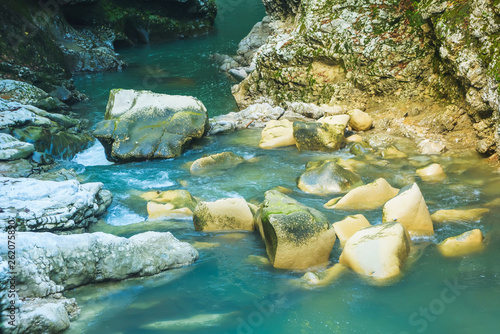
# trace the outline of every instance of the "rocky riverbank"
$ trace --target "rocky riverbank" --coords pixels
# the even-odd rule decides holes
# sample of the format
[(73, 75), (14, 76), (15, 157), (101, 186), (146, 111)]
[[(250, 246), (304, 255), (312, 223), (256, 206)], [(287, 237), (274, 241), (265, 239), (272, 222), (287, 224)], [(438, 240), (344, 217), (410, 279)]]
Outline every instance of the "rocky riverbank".
[(268, 14), (274, 19), (275, 33), (256, 51), (254, 61), (256, 69), (238, 85), (233, 88), (233, 93), (241, 109), (257, 102), (267, 102), (279, 107), (287, 102), (303, 102), (362, 109), (374, 117), (377, 129), (408, 133), (412, 138), (424, 133), (429, 138), (440, 137), (452, 146), (453, 141), (463, 147), (475, 147), (482, 155), (495, 153), (498, 140), (497, 136), (499, 101), (498, 61), (500, 57), (499, 38), (499, 6), (489, 1), (423, 1), (415, 2), (395, 0), (385, 4), (369, 0), (335, 1), (312, 0), (288, 2), (276, 1), (264, 1)]

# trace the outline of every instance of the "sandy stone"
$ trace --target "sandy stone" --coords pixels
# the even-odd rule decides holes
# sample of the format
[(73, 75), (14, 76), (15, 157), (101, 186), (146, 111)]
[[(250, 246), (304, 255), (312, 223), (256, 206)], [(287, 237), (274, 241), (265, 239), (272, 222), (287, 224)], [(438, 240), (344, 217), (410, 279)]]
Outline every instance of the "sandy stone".
[(440, 182), (446, 179), (446, 174), (443, 169), (441, 165), (437, 163), (435, 163), (431, 165), (421, 169), (416, 170), (417, 175), (424, 181), (427, 182)]
[(357, 232), (362, 229), (371, 226), (368, 220), (361, 214), (356, 215), (348, 216), (342, 220), (335, 223), (333, 225), (336, 235), (340, 242), (341, 247), (345, 247), (346, 242)]
[(370, 115), (358, 109), (355, 109), (348, 112), (350, 119), (349, 124), (353, 130), (358, 131), (365, 131), (369, 130), (372, 126), (373, 122), (373, 120)]
[(457, 257), (482, 251), (484, 248), (483, 238), (484, 239), (482, 232), (478, 229), (475, 229), (456, 236), (452, 237), (446, 239), (437, 246), (442, 255), (446, 257)]
[(213, 231), (236, 230), (252, 231), (255, 229), (253, 215), (246, 201), (240, 198), (228, 198), (212, 202), (200, 202), (194, 212), (193, 221), (195, 229), (199, 231)]
[(486, 208), (475, 208), (477, 209), (459, 210), (461, 209), (453, 210), (440, 210), (435, 212), (431, 217), (432, 221), (435, 223), (453, 223), (471, 221), (480, 221), (483, 215), (489, 212), (490, 210)]
[(259, 147), (266, 149), (296, 145), (296, 142), (293, 136), (293, 123), (286, 119), (284, 120), (280, 120), (278, 121), (272, 120), (267, 123), (261, 134), (262, 138), (259, 144)]

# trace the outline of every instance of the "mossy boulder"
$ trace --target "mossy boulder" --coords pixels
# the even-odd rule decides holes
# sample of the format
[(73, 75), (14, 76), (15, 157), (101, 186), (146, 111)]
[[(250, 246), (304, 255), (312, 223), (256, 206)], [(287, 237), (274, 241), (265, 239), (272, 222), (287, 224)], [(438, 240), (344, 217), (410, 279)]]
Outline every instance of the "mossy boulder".
[(325, 122), (315, 122), (307, 123), (297, 121), (293, 123), (293, 134), (298, 150), (325, 151), (337, 151), (345, 145), (345, 139), (344, 135), (345, 127), (341, 124), (332, 124)]
[(347, 242), (339, 259), (339, 263), (343, 264), (349, 267), (358, 274), (371, 279), (378, 283), (384, 283), (400, 276), (402, 267), (410, 252), (410, 238), (405, 228), (401, 224), (392, 222), (365, 228), (355, 233)]
[(312, 267), (321, 267), (326, 265), (335, 241), (335, 232), (333, 227), (322, 213), (306, 206), (287, 196), (275, 190), (265, 192), (265, 199), (260, 208), (257, 222), (257, 226), (265, 243), (268, 256), (274, 267), (279, 268), (300, 270)]
[(349, 191), (351, 189), (362, 185), (363, 183), (360, 177), (351, 171), (340, 166), (336, 161), (330, 160), (314, 162), (307, 163), (306, 171), (298, 178), (298, 187), (305, 192), (318, 195), (328, 195), (341, 193)]
[(193, 162), (190, 167), (190, 172), (194, 174), (199, 174), (208, 172), (213, 171), (231, 169), (246, 161), (243, 157), (237, 155), (231, 152), (223, 152), (219, 153), (200, 158)]
[(214, 202), (199, 202), (193, 214), (193, 221), (195, 229), (199, 231), (229, 231), (233, 230), (240, 231), (253, 231), (255, 228), (253, 214), (248, 204), (244, 199), (238, 198), (230, 198), (226, 199), (222, 199)]
[(104, 146), (107, 158), (111, 161), (123, 162), (176, 157), (180, 155), (193, 139), (201, 138), (207, 131), (209, 126), (207, 112), (205, 106), (196, 98), (185, 96), (176, 96), (154, 93), (150, 91), (142, 91), (114, 89), (110, 93), (105, 120), (97, 124), (96, 129), (93, 134)]

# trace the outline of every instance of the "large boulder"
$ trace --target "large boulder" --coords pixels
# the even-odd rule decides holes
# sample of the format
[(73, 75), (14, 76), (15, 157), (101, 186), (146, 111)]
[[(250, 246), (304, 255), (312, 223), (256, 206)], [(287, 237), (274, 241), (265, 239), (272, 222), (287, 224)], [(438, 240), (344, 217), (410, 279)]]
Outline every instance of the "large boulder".
[(257, 222), (257, 226), (265, 243), (268, 256), (273, 266), (279, 268), (300, 270), (308, 268), (325, 266), (328, 262), (330, 254), (336, 239), (334, 229), (323, 214), (316, 210), (308, 207), (285, 195), (275, 190), (265, 192), (265, 199), (261, 206)]
[(384, 178), (380, 178), (369, 184), (358, 187), (350, 191), (343, 197), (334, 199), (325, 204), (325, 208), (331, 209), (348, 210), (372, 210), (383, 206), (386, 202), (394, 197), (398, 194), (399, 190), (392, 187)]
[(426, 236), (434, 234), (434, 230), (432, 220), (423, 196), (418, 186), (415, 182), (413, 185), (402, 188), (398, 195), (386, 203), (383, 208), (383, 222), (399, 222), (406, 228), (411, 236)]
[(178, 189), (176, 190), (172, 190), (161, 192), (154, 191), (146, 193), (140, 196), (150, 201), (147, 203), (148, 218), (150, 220), (168, 219), (177, 218), (192, 217), (195, 208), (197, 204), (197, 200), (186, 190)]
[(284, 120), (272, 120), (268, 122), (262, 132), (259, 147), (265, 149), (269, 149), (294, 145), (297, 145), (293, 135), (293, 123), (286, 119)]
[(336, 161), (330, 160), (325, 161), (311, 162), (306, 165), (306, 171), (298, 178), (298, 187), (305, 192), (318, 195), (328, 195), (342, 193), (350, 190), (351, 189), (362, 185), (363, 183), (360, 177), (351, 171), (340, 166)]
[(108, 104), (106, 109), (105, 120), (97, 124), (94, 136), (103, 144), (108, 160), (122, 162), (153, 159), (158, 158), (172, 158), (180, 155), (193, 139), (201, 138), (208, 130), (209, 126), (207, 112), (205, 106), (196, 98), (185, 96), (177, 96), (154, 93), (150, 91), (142, 91), (115, 89), (110, 92)]
[(345, 247), (346, 242), (357, 232), (362, 229), (371, 226), (368, 220), (361, 214), (356, 215), (348, 216), (342, 220), (334, 223), (333, 226), (335, 230), (337, 238), (339, 239), (340, 245), (341, 247)]
[[(46, 232), (17, 232), (17, 238), (16, 251), (19, 255), (17, 259), (17, 287), (19, 297), (43, 297), (62, 292), (85, 284), (115, 280), (121, 280), (136, 276), (150, 276), (166, 270), (183, 266), (193, 263), (198, 257), (198, 252), (189, 244), (178, 240), (169, 232), (164, 233), (156, 232), (147, 232), (135, 235), (129, 239), (99, 232), (83, 234), (57, 235)], [(0, 254), (7, 254), (7, 242), (3, 242), (0, 246)], [(0, 233), (0, 240), (6, 241), (8, 233)]]
[(252, 231), (255, 229), (254, 222), (254, 218), (251, 210), (247, 202), (241, 198), (229, 198), (215, 201), (216, 202), (200, 202), (195, 209), (193, 216), (193, 221), (195, 229), (199, 231), (224, 231), (237, 230)]
[(33, 153), (35, 149), (33, 145), (28, 143), (22, 142), (11, 136), (7, 134), (0, 133), (0, 161), (11, 160), (16, 160), (28, 157)]
[(331, 124), (327, 122), (315, 122), (307, 123), (298, 121), (293, 123), (293, 135), (298, 149), (301, 150), (324, 151), (337, 151), (345, 145), (345, 139), (344, 135), (345, 127), (341, 124)]
[(483, 250), (485, 246), (483, 242), (484, 237), (480, 229), (474, 229), (453, 237), (450, 237), (446, 239), (438, 245), (438, 249), (443, 256), (448, 257), (457, 257), (474, 253), (479, 252)]
[(213, 171), (221, 170), (225, 170), (233, 168), (246, 161), (244, 158), (231, 152), (223, 152), (215, 154), (209, 155), (196, 160), (191, 164), (190, 168), (190, 172), (194, 174), (199, 174), (208, 172)]
[(371, 278), (377, 282), (382, 282), (393, 279), (399, 276), (401, 272), (401, 268), (409, 254), (410, 248), (410, 238), (404, 226), (399, 223), (392, 222), (365, 228), (355, 233), (347, 242), (339, 259), (339, 263), (343, 264), (349, 267), (357, 273), (365, 277)]
[(75, 180), (71, 180), (59, 182), (19, 178), (21, 179), (0, 177), (0, 209), (0, 231), (7, 231), (10, 222), (15, 222), (19, 231), (62, 231), (78, 229), (85, 229), (92, 223), (97, 221), (97, 217), (103, 214), (112, 201), (112, 194), (107, 190), (103, 190), (103, 183), (91, 183), (81, 184)]

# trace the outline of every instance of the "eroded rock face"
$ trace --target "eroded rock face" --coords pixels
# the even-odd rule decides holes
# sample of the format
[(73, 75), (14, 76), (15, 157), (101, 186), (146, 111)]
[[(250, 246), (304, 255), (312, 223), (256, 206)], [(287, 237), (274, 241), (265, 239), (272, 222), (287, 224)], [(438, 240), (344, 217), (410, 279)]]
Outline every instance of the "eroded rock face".
[(324, 215), (315, 209), (310, 208), (275, 190), (265, 192), (265, 200), (261, 206), (259, 219), (257, 221), (257, 226), (266, 245), (266, 249), (269, 259), (275, 268), (302, 269), (325, 266), (328, 262), (328, 258), (335, 242), (335, 231)]
[(0, 131), (8, 133), (19, 140), (33, 145), (38, 152), (45, 152), (57, 158), (71, 158), (77, 153), (89, 147), (94, 140), (81, 121), (67, 116), (55, 113), (51, 113), (31, 105), (27, 105), (0, 98)]
[[(373, 0), (316, 0), (288, 1), (266, 0), (265, 4), (269, 15), (283, 23), (260, 49), (255, 59), (257, 69), (232, 90), (241, 109), (257, 100), (265, 99), (277, 105), (290, 101), (354, 105), (362, 109), (373, 102), (370, 96), (385, 98), (388, 109), (423, 100), (432, 113), (442, 115), (439, 105), (444, 101), (457, 111), (448, 117), (452, 122), (442, 122), (446, 132), (472, 121), (477, 137), (476, 149), (481, 153), (492, 153), (495, 147), (496, 120), (499, 108), (499, 61), (500, 57), (498, 11), (494, 2), (478, 0), (470, 1), (455, 1), (433, 0), (416, 2), (393, 0), (383, 4)], [(439, 135), (439, 126), (430, 126), (429, 135)], [(430, 122), (438, 123), (437, 118), (429, 117)], [(402, 120), (415, 110), (408, 110)]]
[(13, 221), (17, 224), (17, 231), (62, 231), (80, 229), (85, 229), (92, 223), (97, 221), (96, 217), (103, 214), (112, 201), (112, 194), (107, 190), (102, 189), (102, 183), (93, 183), (81, 184), (75, 180), (58, 182), (54, 181), (44, 181), (33, 179), (21, 179), (0, 177), (0, 191), (2, 195), (0, 199), (0, 206), (2, 210), (0, 214), (0, 231), (6, 231), (9, 223)]
[[(138, 234), (128, 239), (100, 232), (88, 234), (58, 235), (50, 233), (18, 232), (18, 272), (17, 281), (18, 293), (20, 297), (43, 297), (82, 285), (110, 280), (121, 280), (129, 277), (154, 275), (162, 271), (187, 265), (193, 263), (198, 257), (198, 252), (188, 243), (178, 241), (171, 233), (149, 232)], [(6, 254), (6, 242), (1, 247), (2, 254)], [(7, 234), (2, 232), (0, 239), (6, 240)]]
[(357, 273), (365, 277), (372, 279), (376, 282), (384, 282), (395, 278), (399, 276), (403, 265), (410, 251), (410, 238), (403, 225), (396, 223), (387, 223), (365, 228), (357, 232), (348, 240), (340, 257), (339, 262), (349, 267)]
[(206, 108), (200, 101), (192, 97), (184, 96), (176, 96), (154, 93), (150, 91), (142, 91), (115, 89), (111, 91), (106, 111), (105, 120), (97, 124), (94, 135), (103, 144), (108, 160), (123, 162), (163, 158), (172, 158), (180, 155), (193, 139), (200, 138), (208, 131), (209, 124)]

